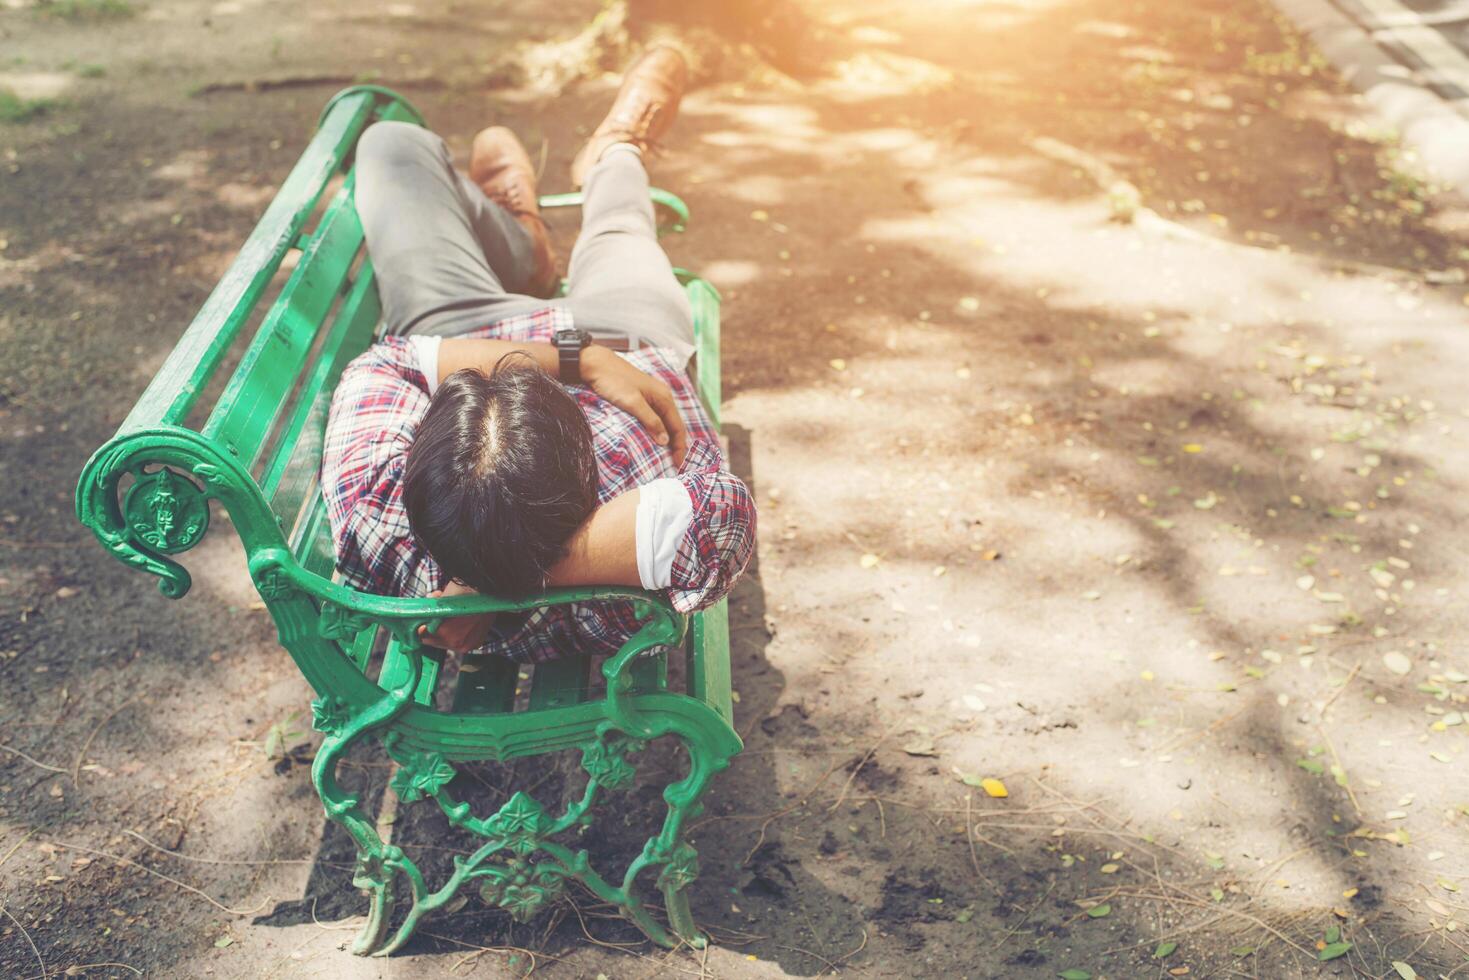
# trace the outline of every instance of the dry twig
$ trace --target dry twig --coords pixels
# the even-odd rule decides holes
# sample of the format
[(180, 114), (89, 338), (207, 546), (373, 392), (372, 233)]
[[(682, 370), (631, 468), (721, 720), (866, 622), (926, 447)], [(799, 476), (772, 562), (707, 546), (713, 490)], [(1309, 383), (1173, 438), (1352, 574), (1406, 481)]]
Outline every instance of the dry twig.
[[(530, 968), (521, 977), (528, 976), (538, 967), (537, 953), (525, 948), (512, 946), (500, 947), (487, 947), (443, 935), (427, 932), (420, 932), (419, 934), (476, 951), (467, 955), (454, 963), (450, 969), (452, 973), (463, 965), (474, 960), (487, 953), (506, 953), (523, 954), (530, 960)], [(542, 953), (548, 959), (560, 962), (561, 958)]]
[(993, 889), (999, 890), (995, 882), (983, 873), (980, 867), (977, 855), (972, 818), (972, 794), (965, 794), (965, 834), (972, 865), (975, 874)]
[(71, 774), (73, 785), (79, 787), (79, 776), (86, 752), (99, 732), (114, 718), (123, 710), (138, 700), (141, 695), (134, 695), (117, 706), (103, 719), (92, 730), (83, 743), (75, 758)]
[(21, 751), (5, 744), (0, 744), (0, 751), (8, 752), (39, 768), (49, 772), (58, 773), (65, 773), (66, 769), (49, 765), (41, 762)]
[(1306, 949), (1266, 921), (1255, 915), (1228, 907), (1191, 898), (1180, 898), (1150, 893), (1127, 891), (1117, 892), (1129, 897), (1170, 902), (1181, 902), (1186, 905), (1213, 910), (1224, 916), (1234, 916), (1260, 928), (1298, 951), (1314, 960), (1316, 955), (1314, 951)]
[(596, 945), (621, 952), (625, 952), (635, 948), (638, 944), (627, 944), (607, 942), (599, 939), (591, 934), (587, 927), (586, 922), (581, 910), (574, 901), (568, 900), (568, 904), (578, 919), (581, 930), (588, 941)]
[(1318, 725), (1318, 729), (1331, 755), (1336, 770), (1340, 775), (1340, 783), (1346, 791), (1358, 819), (1362, 819), (1363, 811), (1352, 788), (1344, 766), (1342, 764), (1332, 741), (1326, 731), (1324, 725)]
[(869, 939), (869, 935), (865, 927), (862, 927), (862, 940), (857, 947), (833, 961), (833, 969), (846, 961), (862, 952), (865, 948)]
[(776, 948), (793, 951), (809, 957), (825, 964), (822, 974), (829, 972), (835, 973), (837, 969), (836, 964), (832, 961), (823, 956), (805, 948), (784, 944), (774, 944)]
[(1359, 661), (1353, 665), (1345, 679), (1333, 694), (1327, 700), (1322, 706), (1318, 714), (1318, 719), (1324, 719), (1327, 710), (1334, 702), (1345, 690), (1361, 669), (1361, 662)]
[(58, 847), (83, 852), (136, 868), (148, 874), (168, 882), (184, 890), (197, 895), (225, 913), (238, 916), (251, 915), (258, 913), (270, 903), (271, 899), (269, 895), (253, 909), (233, 909), (219, 902), (200, 889), (127, 858), (85, 846), (54, 840), (46, 842)]
[(86, 970), (105, 968), (123, 968), (139, 976), (144, 976), (143, 971), (128, 964), (117, 962), (99, 962), (97, 963), (75, 964), (64, 968), (60, 968), (60, 972), (34, 975), (23, 978), (23, 980), (47, 980), (51, 977), (82, 975)]
[[(123, 830), (124, 834), (132, 837), (151, 849), (184, 861), (215, 865), (267, 866), (274, 865), (314, 865), (318, 863), (315, 859), (224, 859), (190, 856), (158, 845), (137, 832), (130, 830)], [(339, 862), (320, 862), (325, 867), (352, 867), (351, 864)]]
[(27, 830), (20, 840), (15, 843), (0, 859), (0, 866), (3, 866), (14, 854), (35, 832), (34, 828)]
[(44, 979), (48, 974), (45, 961), (39, 949), (26, 928), (4, 905), (0, 905), (0, 911), (15, 924), (30, 946), (39, 963), (41, 970), (41, 975)]
[(994, 946), (994, 950), (997, 951), (1004, 946), (1006, 942), (1022, 928), (1034, 913), (1049, 897), (1055, 888), (1055, 881), (1053, 880), (1044, 895), (1031, 907), (1017, 924), (1009, 930)]
[(862, 758), (850, 774), (839, 796), (828, 808), (828, 813), (834, 812), (845, 800), (853, 782), (862, 769), (871, 761), (875, 754), (882, 745), (894, 732), (902, 722), (898, 721), (893, 723), (873, 745)]
[[(756, 841), (742, 861), (741, 865), (747, 864), (763, 844), (769, 826), (777, 819), (805, 805), (811, 793), (821, 786), (842, 764), (838, 761), (829, 766), (807, 791), (799, 796), (795, 802), (786, 807), (764, 816)], [(723, 819), (717, 817), (709, 819)]]
[[(307, 73), (277, 77), (224, 80), (206, 83), (192, 90), (191, 95), (198, 96), (231, 91), (251, 93), (323, 85), (350, 85), (360, 80), (357, 75), (346, 73)], [(438, 89), (444, 86), (443, 79), (429, 72), (419, 72), (392, 79), (378, 79), (375, 83), (394, 88), (413, 87)]]

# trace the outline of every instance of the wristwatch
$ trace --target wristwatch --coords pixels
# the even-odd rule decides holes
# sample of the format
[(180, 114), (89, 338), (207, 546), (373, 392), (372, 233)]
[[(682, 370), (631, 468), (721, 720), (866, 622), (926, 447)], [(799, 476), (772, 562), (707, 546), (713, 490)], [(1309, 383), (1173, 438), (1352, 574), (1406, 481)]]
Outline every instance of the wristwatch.
[(580, 369), (581, 351), (592, 343), (592, 336), (585, 330), (573, 328), (556, 330), (553, 340), (559, 356), (559, 380), (565, 384), (582, 384), (583, 380)]

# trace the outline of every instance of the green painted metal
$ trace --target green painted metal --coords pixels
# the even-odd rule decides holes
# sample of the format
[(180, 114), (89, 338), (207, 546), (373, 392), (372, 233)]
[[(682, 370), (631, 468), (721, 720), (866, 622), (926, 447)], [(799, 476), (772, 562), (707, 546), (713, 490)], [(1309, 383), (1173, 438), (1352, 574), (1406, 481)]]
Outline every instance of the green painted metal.
[(348, 656), (359, 670), (365, 670), (379, 636), (379, 630), (372, 629), (362, 631), (346, 651)]
[(591, 665), (590, 658), (575, 655), (537, 665), (534, 669), (530, 699), (530, 710), (536, 710), (577, 704), (586, 699), (587, 695)]
[(733, 724), (732, 690), (727, 605), (727, 599), (722, 601), (693, 617), (687, 668), (691, 694), (710, 705), (728, 723)]
[(683, 277), (693, 313), (694, 321), (699, 327), (696, 331), (696, 376), (698, 389), (707, 411), (716, 426), (721, 426), (722, 390), (721, 386), (720, 297), (711, 283), (686, 273)]
[(342, 289), (349, 269), (364, 239), (352, 200), (352, 183), (350, 179), (333, 200), (277, 300), (273, 304), (202, 429), (202, 435), (252, 464), (265, 450), (265, 435), (272, 429), (312, 347), (322, 323)]
[(337, 101), (242, 249), (123, 424), (125, 431), (157, 424), (178, 424), (185, 418), (251, 314), (303, 228), (330, 179), (341, 170), (343, 162), (373, 114), (374, 104), (368, 92)]
[(261, 482), (263, 492), (283, 520), (293, 520), (316, 486), (321, 448), (333, 389), (347, 363), (370, 346), (380, 310), (370, 261), (365, 260), (338, 313), (336, 321), (325, 339), (315, 366), (306, 381), (293, 412), (280, 436), (272, 459)]
[[(345, 828), (359, 848), (354, 884), (370, 892), (371, 913), (352, 950), (384, 956), (403, 946), (423, 919), (468, 886), (521, 921), (539, 913), (574, 878), (663, 945), (705, 943), (690, 913), (686, 888), (698, 873), (698, 857), (685, 831), (712, 779), (742, 747), (732, 722), (725, 604), (685, 617), (656, 594), (625, 588), (558, 589), (520, 600), (486, 596), (409, 599), (362, 594), (334, 580), (334, 558), (316, 474), (330, 395), (346, 363), (371, 343), (380, 308), (351, 197), (353, 149), (366, 126), (384, 118), (423, 122), (414, 108), (389, 90), (359, 85), (331, 99), (315, 135), (242, 250), (114, 437), (95, 453), (82, 472), (76, 496), (77, 517), (118, 560), (157, 576), (164, 595), (180, 599), (192, 585), (188, 571), (174, 558), (197, 545), (209, 529), (210, 500), (227, 511), (243, 545), (250, 575), (277, 627), (278, 637), (316, 693), (312, 719), (325, 737), (312, 770), (327, 816)], [(527, 707), (516, 711), (521, 668), (498, 657), (467, 656), (456, 673), (420, 637), (451, 616), (522, 610), (608, 598), (631, 600), (643, 625), (600, 669), (606, 692), (593, 695), (589, 659), (574, 657), (532, 668)], [(382, 840), (360, 801), (337, 783), (336, 766), (352, 743), (378, 738), (398, 765), (391, 787), (406, 804), (431, 797), (455, 825), (479, 837), (481, 844), (435, 889), (401, 848)], [(602, 795), (627, 788), (636, 773), (632, 756), (659, 737), (677, 739), (687, 751), (688, 770), (662, 791), (667, 813), (643, 849), (619, 875), (605, 876), (573, 842), (594, 820)], [(477, 814), (452, 794), (457, 764), (528, 757), (577, 749), (589, 778), (584, 793), (556, 814), (522, 791), (492, 814)], [(718, 296), (705, 281), (681, 272), (696, 316), (699, 392), (717, 418), (719, 402)], [(244, 327), (264, 314), (214, 405), (198, 405)], [(292, 248), (302, 250), (296, 266), (268, 310), (256, 310)], [(688, 659), (686, 690), (669, 688), (666, 651), (683, 646)], [(342, 180), (316, 226), (305, 230), (318, 202), (336, 177)], [(647, 879), (662, 893), (666, 927), (647, 905)], [(676, 197), (655, 190), (683, 226), (689, 212)], [(187, 425), (197, 406), (210, 410), (197, 430)], [(373, 651), (384, 643), (381, 667), (373, 677)], [(545, 206), (575, 204), (562, 195)]]
[(519, 671), (518, 666), (505, 658), (493, 655), (464, 656), (452, 703), (454, 711), (473, 714), (496, 714), (513, 710)]
[[(668, 232), (684, 232), (690, 217), (690, 212), (685, 202), (670, 192), (657, 188), (650, 188), (650, 197), (655, 204), (667, 208), (674, 216), (674, 220), (666, 226), (660, 226), (659, 233)], [(584, 201), (584, 193), (579, 191), (540, 196), (538, 203), (542, 210), (568, 207), (580, 207)]]
[(363, 96), (373, 99), (380, 107), (380, 118), (412, 122), (421, 126), (426, 126), (426, 122), (421, 112), (406, 98), (392, 89), (372, 84), (360, 84), (339, 91), (327, 102), (318, 118), (317, 127), (319, 131), (323, 127), (327, 118), (338, 103), (346, 99)]

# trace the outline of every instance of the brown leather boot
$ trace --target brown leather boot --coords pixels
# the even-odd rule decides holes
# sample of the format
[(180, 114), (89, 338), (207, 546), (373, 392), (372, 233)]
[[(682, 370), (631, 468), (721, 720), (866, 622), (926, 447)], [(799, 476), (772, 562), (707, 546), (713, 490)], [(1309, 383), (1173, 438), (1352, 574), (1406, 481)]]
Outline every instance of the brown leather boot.
[(513, 132), (503, 127), (490, 127), (477, 134), (473, 142), (470, 164), (470, 178), (483, 190), (487, 197), (507, 210), (529, 234), (533, 243), (534, 271), (526, 292), (539, 297), (550, 296), (558, 283), (557, 262), (539, 207), (534, 168), (525, 149)]
[(581, 187), (588, 172), (609, 146), (620, 142), (629, 142), (645, 152), (657, 145), (674, 121), (687, 80), (687, 66), (681, 54), (671, 47), (655, 47), (645, 52), (627, 71), (612, 108), (573, 162), (570, 172), (574, 186)]

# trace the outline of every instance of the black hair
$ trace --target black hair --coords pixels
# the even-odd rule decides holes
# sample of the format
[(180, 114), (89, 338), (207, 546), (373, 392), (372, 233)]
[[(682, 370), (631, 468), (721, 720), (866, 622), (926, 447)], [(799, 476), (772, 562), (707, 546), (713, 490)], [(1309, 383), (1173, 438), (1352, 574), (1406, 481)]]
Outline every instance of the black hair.
[(566, 543), (597, 506), (597, 473), (589, 423), (573, 397), (527, 356), (511, 354), (500, 360), (489, 375), (476, 369), (459, 370), (439, 383), (408, 454), (403, 481), (403, 498), (412, 530), (448, 577), (485, 594), (520, 596), (544, 588), (550, 570), (566, 553)]

